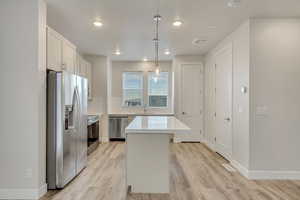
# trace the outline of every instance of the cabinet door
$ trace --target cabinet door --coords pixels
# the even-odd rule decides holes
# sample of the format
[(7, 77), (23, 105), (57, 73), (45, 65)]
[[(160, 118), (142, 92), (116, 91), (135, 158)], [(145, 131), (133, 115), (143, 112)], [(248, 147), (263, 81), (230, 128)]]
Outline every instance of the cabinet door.
[(76, 75), (80, 75), (80, 70), (81, 58), (79, 54), (77, 52), (76, 54), (76, 58), (75, 69), (75, 73)]
[(66, 40), (63, 41), (62, 50), (62, 56), (63, 64), (62, 62), (63, 69), (71, 73), (76, 73), (75, 69), (76, 57), (76, 50), (75, 46), (71, 44), (71, 43)]
[(62, 37), (57, 33), (51, 29), (49, 28), (47, 28), (47, 68), (56, 71), (61, 71), (62, 69)]
[(178, 134), (179, 138), (183, 141), (190, 142), (196, 142), (201, 141), (203, 132), (203, 73), (203, 66), (199, 64), (181, 64), (181, 88), (180, 97), (181, 101), (180, 106), (180, 113), (178, 113), (179, 119), (184, 122), (187, 126), (191, 128), (191, 133), (187, 134)]
[(80, 67), (79, 70), (80, 68), (79, 72), (80, 76), (85, 77), (87, 76), (87, 63), (83, 58), (79, 59), (81, 60), (80, 63)]
[(92, 67), (90, 63), (87, 63), (87, 68), (86, 73), (88, 81), (88, 99), (91, 100), (92, 98)]

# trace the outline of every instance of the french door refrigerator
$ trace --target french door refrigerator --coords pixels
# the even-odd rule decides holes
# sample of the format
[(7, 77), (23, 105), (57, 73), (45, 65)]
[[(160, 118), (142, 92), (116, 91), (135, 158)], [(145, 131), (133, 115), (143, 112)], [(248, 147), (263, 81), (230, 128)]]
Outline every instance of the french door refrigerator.
[(61, 72), (49, 71), (47, 73), (47, 177), (48, 189), (54, 189), (63, 188), (68, 183), (86, 166), (87, 162), (87, 100), (88, 92), (87, 79), (81, 77), (64, 71)]

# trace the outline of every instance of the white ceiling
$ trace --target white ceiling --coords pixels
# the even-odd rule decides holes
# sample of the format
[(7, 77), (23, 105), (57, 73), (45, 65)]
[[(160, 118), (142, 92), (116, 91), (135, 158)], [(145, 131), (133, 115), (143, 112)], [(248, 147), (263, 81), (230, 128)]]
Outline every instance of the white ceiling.
[[(48, 25), (58, 31), (75, 44), (81, 53), (104, 55), (110, 56), (114, 60), (140, 60), (146, 57), (153, 60), (154, 54), (154, 46), (152, 40), (154, 37), (154, 26), (153, 17), (159, 4), (160, 14), (163, 18), (160, 25), (160, 58), (164, 60), (169, 60), (175, 55), (200, 55), (205, 53), (228, 34), (249, 17), (300, 17), (300, 0), (243, 0), (239, 8), (231, 8), (227, 7), (228, 0), (116, 0), (45, 0), (48, 4)], [(184, 22), (183, 26), (179, 28), (172, 27), (172, 21), (177, 17), (181, 18)], [(103, 27), (97, 29), (93, 25), (93, 20), (100, 17), (104, 24)], [(209, 40), (197, 47), (191, 44), (194, 38), (204, 39)], [(123, 54), (119, 56), (112, 55), (117, 47)], [(168, 56), (162, 54), (166, 48), (170, 49), (172, 54)]]

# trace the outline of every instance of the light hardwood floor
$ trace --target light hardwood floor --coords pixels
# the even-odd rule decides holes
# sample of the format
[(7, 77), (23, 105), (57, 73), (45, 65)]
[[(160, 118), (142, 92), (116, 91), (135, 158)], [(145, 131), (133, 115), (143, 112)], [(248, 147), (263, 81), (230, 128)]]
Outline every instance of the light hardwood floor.
[(124, 152), (126, 144), (117, 142), (106, 144), (101, 144), (99, 148), (89, 156), (87, 168), (71, 183), (65, 189), (58, 191), (50, 191), (40, 200), (300, 200), (300, 181), (251, 181), (246, 179), (237, 172), (229, 172), (221, 165), (227, 162), (215, 153), (211, 151), (202, 144), (196, 143), (183, 143), (171, 145), (171, 192), (169, 195), (153, 194), (144, 194), (126, 195), (125, 180), (124, 176), (125, 162)]

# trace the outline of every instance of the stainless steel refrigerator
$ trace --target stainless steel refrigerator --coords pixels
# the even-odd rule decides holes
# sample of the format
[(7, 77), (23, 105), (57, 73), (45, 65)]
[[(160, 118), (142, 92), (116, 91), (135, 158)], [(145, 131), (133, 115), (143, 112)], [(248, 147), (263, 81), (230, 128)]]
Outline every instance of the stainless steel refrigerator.
[(47, 177), (48, 189), (53, 189), (62, 188), (74, 178), (86, 166), (87, 162), (87, 105), (88, 87), (87, 79), (81, 77), (64, 71), (62, 72), (48, 71), (47, 76)]

